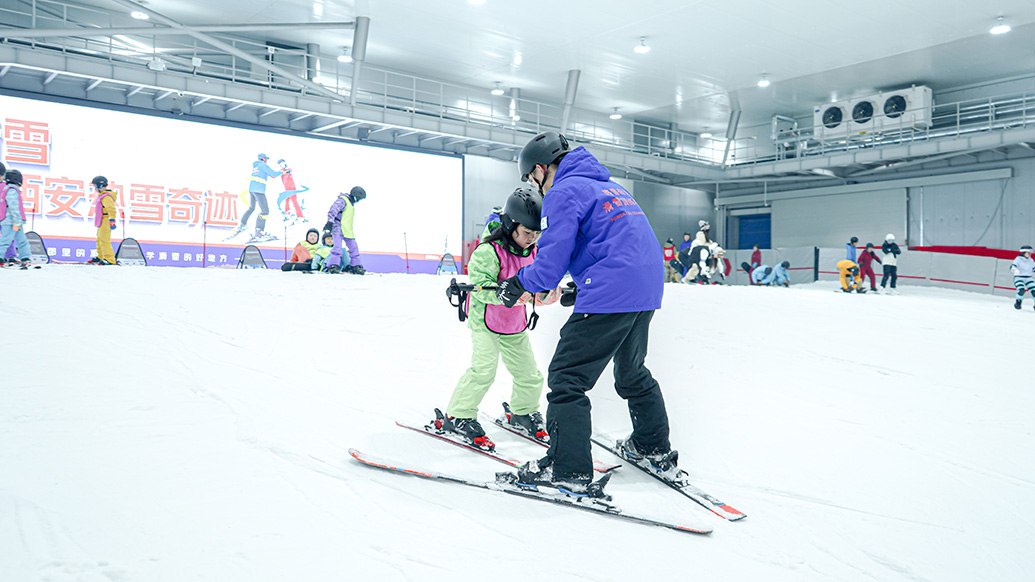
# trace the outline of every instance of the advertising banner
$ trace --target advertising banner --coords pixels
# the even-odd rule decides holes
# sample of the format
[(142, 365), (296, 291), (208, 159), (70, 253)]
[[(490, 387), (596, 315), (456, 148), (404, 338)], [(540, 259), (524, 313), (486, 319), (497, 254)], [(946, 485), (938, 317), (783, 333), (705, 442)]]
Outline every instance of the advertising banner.
[(95, 192), (90, 180), (99, 175), (106, 177), (117, 196), (118, 219), (111, 240), (116, 249), (125, 236), (138, 240), (149, 265), (191, 267), (235, 265), (245, 245), (255, 244), (272, 269), (286, 260), (311, 227), (323, 231), (331, 206), (339, 196), (360, 185), (368, 195), (354, 207), (354, 235), (365, 269), (377, 272), (435, 272), (443, 253), (461, 254), (463, 161), (458, 157), (420, 153), (0, 95), (0, 162), (24, 174), (23, 201), (29, 228), (44, 237), (52, 259), (59, 262), (84, 262), (96, 255)]

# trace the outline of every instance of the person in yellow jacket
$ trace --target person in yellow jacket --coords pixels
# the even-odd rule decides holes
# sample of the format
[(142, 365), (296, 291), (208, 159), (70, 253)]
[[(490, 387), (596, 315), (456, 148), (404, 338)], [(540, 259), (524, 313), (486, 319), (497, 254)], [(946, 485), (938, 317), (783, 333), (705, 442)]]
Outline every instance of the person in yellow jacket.
[(108, 189), (109, 182), (105, 176), (97, 176), (91, 181), (97, 193), (97, 197), (95, 201), (95, 224), (97, 228), (96, 243), (97, 257), (89, 261), (102, 265), (116, 265), (117, 261), (111, 242), (111, 233), (116, 227), (116, 211), (117, 192)]
[(859, 293), (865, 293), (860, 275), (860, 271), (858, 265), (850, 260), (846, 259), (836, 263), (840, 273), (840, 280), (842, 287), (842, 291), (849, 294), (853, 288)]

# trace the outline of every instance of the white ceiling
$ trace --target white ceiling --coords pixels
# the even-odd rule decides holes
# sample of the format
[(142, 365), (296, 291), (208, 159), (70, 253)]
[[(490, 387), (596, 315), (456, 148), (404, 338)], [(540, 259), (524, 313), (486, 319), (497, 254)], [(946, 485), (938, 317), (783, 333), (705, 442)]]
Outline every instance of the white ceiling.
[[(628, 117), (675, 123), (688, 131), (724, 131), (733, 101), (743, 109), (742, 126), (767, 123), (772, 114), (803, 115), (819, 102), (917, 83), (937, 90), (1035, 72), (1035, 0), (870, 0), (866, 2), (796, 0), (780, 3), (757, 0), (542, 1), (487, 0), (480, 6), (464, 0), (257, 0), (150, 0), (146, 6), (186, 25), (337, 21), (371, 17), (367, 64), (489, 89), (500, 81), (504, 88), (519, 87), (523, 97), (556, 103), (562, 102), (568, 69), (582, 70), (576, 106), (607, 113), (617, 106)], [(291, 31), (242, 35), (250, 38), (295, 44), (318, 43), (326, 56), (334, 56), (352, 42), (352, 30), (309, 32)], [(1015, 30), (996, 37), (987, 32), (1000, 13)], [(653, 49), (643, 56), (632, 51), (642, 35)], [(125, 11), (107, 0), (89, 0), (84, 4)], [(754, 84), (764, 71), (773, 83), (763, 90)]]

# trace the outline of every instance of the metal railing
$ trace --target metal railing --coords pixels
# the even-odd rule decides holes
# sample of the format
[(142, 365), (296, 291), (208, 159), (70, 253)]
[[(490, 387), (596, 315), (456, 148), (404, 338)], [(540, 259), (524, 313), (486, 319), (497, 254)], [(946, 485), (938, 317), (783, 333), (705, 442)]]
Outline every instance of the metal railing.
[[(934, 105), (928, 126), (885, 125), (880, 131), (857, 135), (817, 136), (811, 115), (796, 117), (796, 128), (775, 131), (775, 124), (741, 127), (727, 154), (725, 138), (704, 138), (694, 133), (643, 121), (610, 118), (609, 114), (574, 108), (565, 134), (579, 144), (602, 146), (649, 156), (714, 166), (754, 164), (939, 138), (1023, 127), (1035, 122), (1035, 92)], [(564, 110), (562, 105), (518, 97), (490, 95), (490, 88), (461, 85), (365, 64), (356, 89), (358, 106), (398, 112), (531, 135), (550, 129), (559, 130)], [(208, 47), (188, 35), (142, 35), (102, 37), (72, 36), (5, 40), (37, 49), (106, 60), (128, 66), (140, 66), (296, 93), (308, 92), (301, 82)], [(318, 84), (340, 95), (344, 101), (351, 97), (353, 66), (328, 56), (308, 53), (306, 49), (260, 42), (229, 35), (209, 33), (236, 48), (263, 59), (296, 76)], [(0, 19), (13, 28), (141, 27), (142, 23), (124, 14), (53, 0), (35, 0), (16, 6), (0, 6)]]

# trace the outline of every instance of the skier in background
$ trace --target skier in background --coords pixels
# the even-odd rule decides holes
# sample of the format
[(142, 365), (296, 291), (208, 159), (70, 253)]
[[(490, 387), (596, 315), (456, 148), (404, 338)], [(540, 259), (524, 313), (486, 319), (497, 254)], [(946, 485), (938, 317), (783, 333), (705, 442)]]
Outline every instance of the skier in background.
[(665, 282), (679, 282), (679, 275), (677, 275), (677, 264), (681, 272), (682, 267), (677, 258), (678, 252), (675, 247), (673, 238), (669, 238), (663, 246), (663, 259), (665, 263)]
[(227, 239), (232, 238), (247, 228), (247, 224), (252, 214), (258, 206), (259, 212), (254, 233), (247, 243), (263, 242), (276, 239), (276, 237), (265, 232), (266, 221), (269, 215), (269, 207), (266, 192), (268, 178), (281, 176), (282, 172), (273, 170), (267, 163), (270, 159), (265, 153), (259, 153), (257, 161), (253, 162), (248, 191), (250, 200), (248, 209), (242, 216), (240, 224)]
[(96, 236), (97, 240), (96, 245), (97, 255), (95, 264), (104, 265), (116, 265), (117, 261), (111, 242), (111, 233), (116, 227), (116, 206), (117, 192), (108, 189), (109, 181), (105, 176), (95, 176), (91, 182), (97, 194), (95, 201), (95, 226), (97, 230)]
[(857, 262), (857, 249), (855, 245), (857, 244), (859, 239), (853, 235), (848, 243), (846, 243), (846, 259), (853, 262)]
[(890, 279), (890, 285), (891, 289), (888, 294), (897, 295), (896, 285), (897, 281), (897, 257), (901, 252), (900, 248), (895, 242), (895, 236), (889, 232), (886, 237), (885, 241), (882, 245), (882, 251), (884, 255), (882, 263), (883, 265), (883, 275), (880, 288), (884, 289)]
[(25, 217), (21, 196), (21, 189), (23, 178), (20, 170), (9, 170), (4, 173), (3, 179), (0, 183), (0, 248), (6, 249), (13, 240), (17, 247), (18, 257), (7, 260), (0, 257), (0, 264), (11, 267), (18, 266), (22, 269), (28, 269), (31, 256), (30, 246), (24, 231)]
[(362, 275), (366, 272), (361, 262), (359, 250), (354, 233), (354, 226), (355, 204), (367, 196), (366, 192), (361, 186), (354, 186), (348, 194), (340, 193), (328, 212), (328, 220), (324, 227), (324, 235), (331, 233), (334, 238), (334, 245), (328, 260), (329, 265), (328, 272), (336, 273), (342, 254), (342, 244), (346, 245), (350, 259), (347, 271), (353, 274)]
[(681, 262), (684, 252), (689, 253), (689, 249), (693, 246), (692, 234), (689, 232), (684, 232), (683, 239), (679, 247), (679, 252), (677, 255), (677, 260), (679, 260), (681, 264), (681, 272), (679, 273), (680, 279), (686, 274), (687, 270), (685, 263)]
[(758, 244), (754, 244), (752, 248), (753, 251), (751, 257), (750, 266), (752, 269), (756, 268), (761, 265), (761, 261), (762, 261), (760, 249)]
[(859, 273), (860, 272), (857, 263), (846, 259), (837, 263), (840, 275), (840, 280), (843, 292), (850, 293), (853, 288), (859, 293), (865, 293)]
[[(298, 195), (309, 190), (310, 188), (303, 186), (299, 190), (295, 184), (293, 175), (291, 170), (284, 159), (279, 159), (277, 163), (281, 171), (281, 178), (284, 189), (278, 196), (277, 205), (279, 209), (283, 203), (282, 217), (285, 223), (293, 225), (299, 221), (308, 222), (304, 215), (304, 200), (301, 207), (298, 201)], [(289, 213), (289, 205), (294, 205), (294, 213)]]
[(1014, 284), (1017, 290), (1017, 295), (1014, 305), (1015, 309), (1021, 309), (1023, 296), (1026, 289), (1035, 300), (1035, 264), (1035, 260), (1032, 259), (1032, 247), (1029, 245), (1023, 245), (1020, 250), (1020, 254), (1014, 260), (1010, 268), (1014, 276)]
[(865, 282), (867, 275), (870, 279), (870, 291), (877, 292), (875, 273), (873, 266), (873, 260), (881, 264), (881, 260), (874, 252), (874, 245), (871, 243), (867, 243), (865, 250), (859, 257), (858, 264), (860, 268), (861, 279)]
[[(545, 442), (548, 436), (543, 418), (539, 410), (544, 380), (537, 366), (528, 335), (525, 303), (533, 300), (532, 294), (525, 294), (518, 303), (507, 308), (501, 304), (494, 290), (472, 291), (468, 296), (467, 321), (471, 333), (473, 350), (471, 364), (454, 389), (444, 415), (437, 408), (434, 426), (438, 429), (455, 433), (471, 444), (485, 450), (493, 450), (494, 446), (477, 419), (479, 405), (495, 380), (498, 364), (501, 359), (513, 378), (512, 391), (506, 421), (531, 437)], [(536, 254), (535, 242), (540, 234), (541, 203), (539, 194), (524, 186), (511, 194), (500, 217), (501, 224), (482, 240), (471, 255), (468, 270), (471, 285), (493, 286), (517, 273), (519, 269), (532, 263)], [(558, 291), (553, 297), (535, 296), (536, 304), (552, 303), (559, 295)]]

